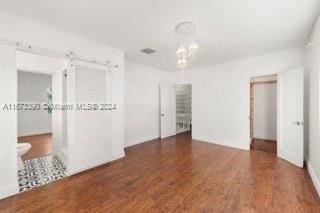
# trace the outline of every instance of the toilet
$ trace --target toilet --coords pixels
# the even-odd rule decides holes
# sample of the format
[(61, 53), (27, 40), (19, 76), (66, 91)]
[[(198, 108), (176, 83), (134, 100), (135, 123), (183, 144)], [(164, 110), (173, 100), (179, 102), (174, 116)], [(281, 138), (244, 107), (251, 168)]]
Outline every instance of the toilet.
[(20, 170), (24, 169), (24, 165), (21, 157), (28, 152), (31, 148), (32, 147), (30, 143), (18, 143), (17, 146), (17, 156), (18, 160), (17, 158), (18, 164), (18, 170)]

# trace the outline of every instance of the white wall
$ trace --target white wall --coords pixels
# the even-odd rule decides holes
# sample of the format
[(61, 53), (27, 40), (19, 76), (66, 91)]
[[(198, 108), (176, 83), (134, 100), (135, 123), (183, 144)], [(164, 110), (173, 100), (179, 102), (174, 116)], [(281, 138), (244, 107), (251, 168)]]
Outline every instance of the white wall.
[(249, 149), (250, 134), (249, 117), (250, 78), (255, 76), (270, 75), (295, 67), (303, 65), (303, 50), (299, 48), (280, 51), (260, 56), (248, 58), (224, 64), (196, 69), (187, 70), (183, 75), (176, 73), (176, 83), (192, 83), (192, 101), (193, 105), (192, 120), (193, 125), (192, 134), (193, 138), (204, 141), (245, 149)]
[[(117, 105), (117, 110), (112, 113), (112, 156), (110, 156), (110, 160), (119, 158), (124, 156), (124, 72), (124, 51), (109, 47), (104, 44), (88, 40), (56, 29), (43, 24), (40, 24), (26, 18), (17, 16), (0, 10), (0, 39), (13, 40), (11, 41), (26, 43), (31, 45), (54, 50), (60, 52), (65, 53), (71, 50), (75, 53), (82, 56), (96, 59), (102, 61), (110, 60), (113, 63), (119, 64), (119, 68), (112, 75), (112, 99)], [(2, 101), (3, 97), (7, 97), (12, 101), (16, 100), (16, 94), (13, 87), (17, 84), (17, 79), (12, 76), (15, 72), (13, 70), (11, 74), (1, 72), (0, 79), (5, 79), (4, 91), (7, 89), (6, 94), (0, 93)], [(11, 147), (15, 145), (14, 141), (15, 141), (14, 137), (2, 138), (6, 136), (1, 136), (1, 141), (7, 140), (9, 144), (12, 143), (8, 149), (3, 142), (0, 146), (0, 156), (7, 156), (9, 151), (10, 154), (16, 156), (16, 152), (15, 147)], [(8, 179), (10, 178), (9, 173), (14, 169), (16, 169), (16, 160), (9, 157), (5, 159), (7, 165), (13, 165), (11, 168), (7, 167), (1, 170), (1, 178), (4, 174), (8, 174)], [(15, 128), (11, 123), (15, 117), (14, 115), (8, 117), (6, 122), (7, 128), (11, 128), (12, 135), (16, 134)], [(4, 190), (0, 184), (0, 193)], [(6, 85), (12, 85), (8, 90)], [(1, 184), (8, 184), (8, 182), (4, 182)]]
[(3, 110), (4, 104), (11, 104), (16, 102), (17, 96), (17, 73), (15, 70), (16, 59), (16, 55), (15, 48), (8, 46), (0, 45), (0, 106), (1, 104), (0, 111), (0, 169), (1, 172), (0, 177), (0, 199), (12, 195), (18, 191), (17, 174), (17, 153), (16, 149), (17, 145), (17, 115), (16, 111), (11, 110), (9, 111)]
[(320, 99), (319, 97), (320, 93), (319, 80), (320, 56), (320, 19), (319, 17), (314, 28), (312, 34), (310, 38), (310, 42), (314, 42), (316, 44), (314, 46), (310, 46), (307, 50), (306, 64), (308, 72), (308, 83), (309, 87), (307, 87), (308, 93), (306, 100), (308, 104), (308, 119), (305, 123), (308, 127), (306, 132), (308, 140), (308, 144), (306, 148), (307, 152), (308, 164), (308, 169), (311, 176), (318, 192), (320, 196), (320, 156), (319, 152), (320, 148), (319, 121), (319, 103)]
[(257, 83), (253, 85), (253, 138), (271, 140), (277, 141), (277, 83)]
[(160, 137), (160, 84), (164, 82), (170, 82), (173, 78), (173, 73), (167, 72), (136, 64), (130, 62), (126, 62), (125, 75), (125, 145), (129, 146)]
[[(18, 71), (18, 102), (23, 103), (31, 103), (29, 102), (38, 103), (47, 103), (47, 90), (52, 87), (52, 75), (44, 74)], [(48, 111), (42, 110), (19, 110), (18, 113), (18, 136), (24, 136), (37, 134), (50, 133), (52, 132), (52, 114), (49, 114)]]

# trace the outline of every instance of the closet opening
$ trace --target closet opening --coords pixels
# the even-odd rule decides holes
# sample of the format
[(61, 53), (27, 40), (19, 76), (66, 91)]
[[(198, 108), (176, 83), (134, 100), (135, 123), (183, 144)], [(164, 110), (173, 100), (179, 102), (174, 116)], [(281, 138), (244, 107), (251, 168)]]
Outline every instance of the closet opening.
[(250, 147), (253, 150), (257, 150), (272, 153), (277, 153), (277, 75), (271, 75), (269, 76), (264, 76), (251, 78), (250, 83), (250, 138), (251, 142)]
[(176, 106), (176, 134), (182, 133), (185, 132), (191, 132), (192, 128), (192, 85), (190, 84), (179, 84), (175, 85)]

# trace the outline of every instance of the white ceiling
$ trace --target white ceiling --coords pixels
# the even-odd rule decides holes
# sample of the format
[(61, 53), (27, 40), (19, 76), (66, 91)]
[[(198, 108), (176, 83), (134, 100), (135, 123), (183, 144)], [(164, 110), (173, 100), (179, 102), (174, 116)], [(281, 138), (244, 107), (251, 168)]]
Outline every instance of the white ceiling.
[[(68, 32), (78, 34), (91, 39), (103, 42), (111, 46), (125, 50), (127, 59), (142, 64), (165, 70), (176, 70), (176, 59), (175, 52), (178, 45), (178, 40), (174, 32), (175, 25), (184, 21), (191, 21), (197, 24), (196, 39), (200, 47), (199, 55), (190, 67), (205, 66), (285, 48), (302, 46), (307, 39), (318, 14), (320, 4), (320, 0), (66, 0), (0, 0), (0, 8), (56, 27)], [(150, 56), (139, 51), (145, 47), (149, 47), (158, 51)]]

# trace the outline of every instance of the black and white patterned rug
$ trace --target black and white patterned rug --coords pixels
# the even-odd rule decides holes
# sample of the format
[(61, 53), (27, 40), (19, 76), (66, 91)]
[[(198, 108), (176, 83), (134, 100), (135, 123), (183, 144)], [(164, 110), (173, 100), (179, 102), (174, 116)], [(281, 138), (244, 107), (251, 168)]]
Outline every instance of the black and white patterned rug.
[(19, 187), (21, 192), (50, 183), (50, 182), (58, 180), (66, 176), (66, 168), (62, 161), (58, 157), (54, 155), (50, 155), (42, 157), (24, 161), (24, 169), (18, 171)]

